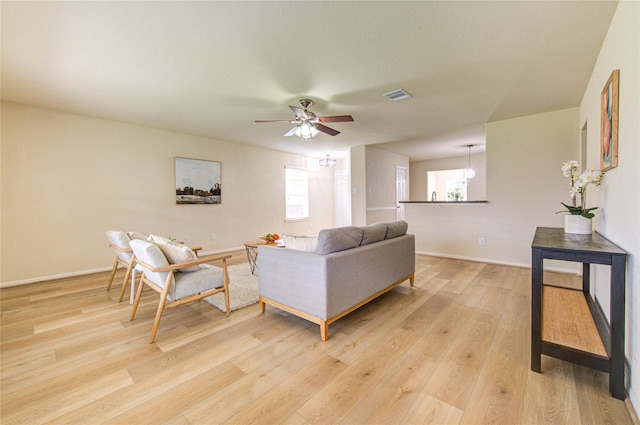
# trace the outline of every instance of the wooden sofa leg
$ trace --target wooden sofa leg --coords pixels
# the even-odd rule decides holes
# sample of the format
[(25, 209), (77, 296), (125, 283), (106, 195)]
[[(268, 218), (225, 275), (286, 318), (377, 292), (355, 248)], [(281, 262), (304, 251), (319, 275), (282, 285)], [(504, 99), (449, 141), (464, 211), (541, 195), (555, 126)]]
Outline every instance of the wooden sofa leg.
[(410, 286), (414, 286), (415, 281), (415, 277), (413, 273), (410, 277)]
[(325, 321), (321, 321), (320, 326), (321, 335), (321, 339), (322, 341), (326, 341), (328, 338), (328, 323)]
[(259, 305), (260, 313), (264, 313), (265, 311), (265, 304), (262, 298), (263, 297), (259, 297)]

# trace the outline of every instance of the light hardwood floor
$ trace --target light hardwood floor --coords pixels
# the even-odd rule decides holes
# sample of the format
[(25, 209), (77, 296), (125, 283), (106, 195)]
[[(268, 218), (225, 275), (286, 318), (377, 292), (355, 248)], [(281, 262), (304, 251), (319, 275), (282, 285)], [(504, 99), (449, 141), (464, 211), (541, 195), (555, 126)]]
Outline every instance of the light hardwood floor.
[[(145, 291), (135, 321), (129, 322), (130, 304), (117, 302), (120, 285), (106, 291), (107, 273), (2, 289), (1, 396), (1, 424), (70, 424), (317, 424), (633, 424), (625, 403), (608, 395), (608, 375), (544, 356), (542, 375), (529, 370), (530, 271), (526, 269), (422, 256), (416, 256), (416, 288), (404, 284), (329, 326), (329, 341), (321, 342), (318, 326), (270, 307), (261, 316), (257, 304), (231, 313), (230, 318), (203, 301), (165, 312), (155, 344), (147, 343), (159, 295)], [(573, 285), (571, 276), (551, 275), (546, 278)], [(235, 252), (231, 263), (247, 262), (243, 252)]]

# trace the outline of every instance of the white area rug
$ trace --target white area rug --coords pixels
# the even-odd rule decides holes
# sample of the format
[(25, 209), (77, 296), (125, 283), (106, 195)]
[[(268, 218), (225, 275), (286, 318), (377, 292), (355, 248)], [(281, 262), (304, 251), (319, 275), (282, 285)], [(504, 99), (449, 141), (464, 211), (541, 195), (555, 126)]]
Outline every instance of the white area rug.
[[(233, 311), (254, 304), (258, 302), (258, 277), (251, 274), (249, 263), (228, 266), (229, 281), (230, 310)], [(207, 302), (225, 313), (224, 293), (219, 293), (203, 299)]]

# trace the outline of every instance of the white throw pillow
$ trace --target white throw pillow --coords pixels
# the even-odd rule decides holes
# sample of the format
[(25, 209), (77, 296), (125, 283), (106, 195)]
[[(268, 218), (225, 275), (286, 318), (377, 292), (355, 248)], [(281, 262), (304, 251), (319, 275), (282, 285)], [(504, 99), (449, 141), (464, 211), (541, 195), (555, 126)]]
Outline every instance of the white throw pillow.
[[(170, 264), (176, 264), (190, 261), (194, 261), (198, 259), (194, 251), (188, 247), (174, 242), (161, 236), (155, 235), (150, 235), (148, 240), (158, 246), (166, 257)], [(190, 272), (200, 270), (199, 264), (194, 266), (177, 270), (179, 272)]]
[(171, 240), (170, 239), (163, 236), (150, 234), (147, 239), (147, 241), (148, 241), (155, 244), (161, 244), (159, 243), (174, 245), (181, 245), (176, 242)]
[(148, 240), (148, 235), (144, 233), (135, 231), (131, 231), (127, 233), (128, 235), (131, 240), (137, 240), (135, 239), (142, 240)]
[(317, 242), (317, 236), (304, 236), (284, 235), (280, 235), (283, 241), (286, 248), (290, 249), (310, 252), (314, 252), (316, 250)]

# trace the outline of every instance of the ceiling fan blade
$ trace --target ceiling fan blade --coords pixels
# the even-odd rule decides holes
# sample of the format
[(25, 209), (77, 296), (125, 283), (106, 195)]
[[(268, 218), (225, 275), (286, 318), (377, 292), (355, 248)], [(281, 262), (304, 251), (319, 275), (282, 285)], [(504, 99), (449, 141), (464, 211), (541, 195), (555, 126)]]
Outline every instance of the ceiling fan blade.
[(255, 120), (256, 123), (260, 123), (275, 122), (285, 122), (294, 123), (297, 121), (287, 120)]
[(286, 136), (286, 137), (295, 135), (295, 133), (298, 128), (298, 126), (295, 126), (289, 131), (285, 134), (283, 135)]
[(319, 123), (315, 125), (316, 129), (329, 135), (334, 136), (338, 134), (340, 134), (340, 132), (336, 130), (323, 125)]
[(289, 105), (290, 109), (293, 111), (297, 118), (299, 118), (308, 119), (307, 112), (306, 114), (305, 110), (299, 107)]
[(334, 122), (353, 122), (354, 120), (352, 116), (350, 115), (340, 115), (336, 116), (318, 117), (319, 122), (325, 123)]

